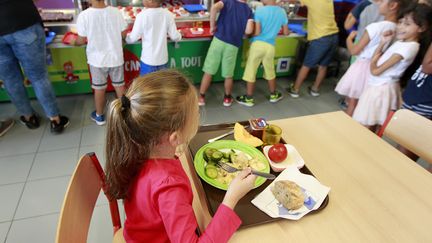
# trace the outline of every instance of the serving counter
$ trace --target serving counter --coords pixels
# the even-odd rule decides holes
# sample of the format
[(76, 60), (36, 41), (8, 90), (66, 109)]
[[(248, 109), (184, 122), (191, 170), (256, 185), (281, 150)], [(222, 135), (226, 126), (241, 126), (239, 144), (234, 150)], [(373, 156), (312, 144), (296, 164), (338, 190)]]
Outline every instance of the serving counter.
[[(85, 46), (77, 47), (63, 44), (62, 39), (67, 32), (75, 29), (76, 13), (72, 22), (64, 23), (45, 23), (46, 27), (58, 34), (51, 43), (47, 45), (47, 60), (48, 74), (57, 96), (76, 94), (91, 93), (92, 91), (90, 83), (91, 78), (86, 60)], [(203, 74), (202, 69), (211, 40), (210, 37), (201, 38), (197, 36), (197, 38), (184, 38), (178, 42), (169, 41), (168, 46), (169, 59), (168, 66), (180, 70), (189, 77), (195, 83), (200, 83)], [(303, 43), (304, 37), (303, 33), (292, 33), (288, 36), (279, 36), (276, 41), (275, 69), (277, 77), (289, 75), (294, 72), (299, 43)], [(141, 48), (141, 43), (124, 44), (124, 57), (125, 61), (124, 66), (126, 83), (131, 82), (134, 78), (139, 77)], [(249, 39), (244, 39), (243, 45), (240, 47), (236, 62), (236, 66), (234, 76), (234, 80), (240, 80), (243, 74), (249, 47)], [(200, 25), (208, 26), (209, 17), (205, 17), (197, 18), (191, 16), (187, 17), (176, 18), (176, 23), (179, 28), (187, 28), (194, 27), (197, 22)], [(9, 98), (0, 79), (0, 101), (8, 101)], [(26, 79), (24, 81), (30, 97), (35, 97), (30, 80)], [(224, 81), (219, 72), (214, 77), (214, 82)], [(261, 66), (257, 74), (258, 78), (262, 78), (263, 70)], [(306, 19), (298, 18), (290, 21), (298, 22), (302, 22)], [(109, 91), (113, 87), (108, 87)]]

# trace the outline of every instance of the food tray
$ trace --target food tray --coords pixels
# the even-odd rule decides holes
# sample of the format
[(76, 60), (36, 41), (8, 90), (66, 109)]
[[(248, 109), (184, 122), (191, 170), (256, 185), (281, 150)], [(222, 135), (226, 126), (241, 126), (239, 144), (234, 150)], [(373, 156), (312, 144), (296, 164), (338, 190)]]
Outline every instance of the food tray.
[[(267, 180), (264, 184), (246, 194), (238, 203), (235, 209), (235, 211), (242, 221), (241, 229), (242, 228), (270, 222), (280, 220), (280, 218), (272, 218), (260, 210), (251, 203), (251, 200), (268, 186), (273, 180)], [(207, 140), (229, 131), (233, 129), (235, 123), (200, 126), (197, 134), (189, 144), (189, 148), (193, 158), (200, 147), (208, 143)], [(204, 181), (200, 177), (200, 181), (206, 196), (206, 200), (212, 217), (223, 200), (226, 191), (215, 188)], [(309, 213), (310, 214), (317, 213), (327, 206), (329, 199), (328, 194), (324, 201), (318, 209)], [(300, 171), (305, 174), (314, 175), (305, 165)], [(249, 121), (243, 121), (239, 124), (245, 125), (249, 125)], [(260, 131), (254, 131), (254, 135), (260, 137)], [(271, 173), (277, 176), (281, 173), (270, 170)], [(229, 139), (233, 140), (233, 134), (222, 139)], [(283, 139), (280, 142), (285, 143)]]
[(193, 12), (206, 11), (207, 9), (204, 5), (196, 4), (185, 4), (187, 5), (183, 5), (183, 8), (187, 10), (188, 12), (192, 12), (193, 14)]
[(62, 43), (66, 44), (67, 45), (72, 45), (70, 44), (78, 38), (78, 34), (72, 32), (68, 32), (66, 33), (65, 34), (62, 39)]

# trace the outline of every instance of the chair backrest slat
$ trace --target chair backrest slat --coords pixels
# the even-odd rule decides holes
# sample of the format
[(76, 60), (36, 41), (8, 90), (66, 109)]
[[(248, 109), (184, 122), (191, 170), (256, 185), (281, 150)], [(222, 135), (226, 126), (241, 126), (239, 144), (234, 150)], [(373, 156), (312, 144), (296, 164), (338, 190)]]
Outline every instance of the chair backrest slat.
[(103, 182), (89, 155), (85, 155), (80, 159), (69, 184), (61, 211), (57, 231), (56, 243), (66, 243), (70, 242), (76, 243), (87, 242), (87, 237), (91, 219), (97, 199), (103, 184)]
[(425, 118), (409, 110), (401, 109), (396, 112), (391, 119), (384, 131), (384, 136), (388, 137), (399, 144), (408, 149), (420, 157), (432, 164), (432, 121)]

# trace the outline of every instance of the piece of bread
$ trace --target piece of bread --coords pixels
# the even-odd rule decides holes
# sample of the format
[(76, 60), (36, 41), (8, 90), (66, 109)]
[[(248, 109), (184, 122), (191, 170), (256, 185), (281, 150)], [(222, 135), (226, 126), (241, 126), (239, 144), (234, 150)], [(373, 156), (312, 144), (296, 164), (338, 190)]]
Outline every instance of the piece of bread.
[(290, 210), (295, 210), (300, 208), (303, 206), (305, 197), (303, 192), (301, 188), (294, 182), (287, 180), (280, 180), (282, 181), (277, 181), (271, 189), (272, 192), (276, 199), (286, 208)]

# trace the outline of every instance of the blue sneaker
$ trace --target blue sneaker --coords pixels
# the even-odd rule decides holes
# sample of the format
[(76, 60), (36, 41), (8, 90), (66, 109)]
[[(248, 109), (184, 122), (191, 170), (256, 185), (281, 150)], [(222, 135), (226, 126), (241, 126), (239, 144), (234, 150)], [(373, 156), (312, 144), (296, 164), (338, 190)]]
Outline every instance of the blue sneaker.
[(96, 122), (97, 125), (104, 125), (106, 122), (104, 115), (100, 115), (96, 114), (96, 111), (93, 111), (91, 114), (91, 119)]

